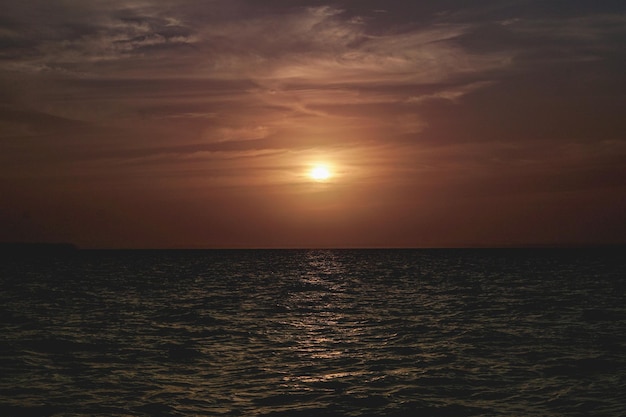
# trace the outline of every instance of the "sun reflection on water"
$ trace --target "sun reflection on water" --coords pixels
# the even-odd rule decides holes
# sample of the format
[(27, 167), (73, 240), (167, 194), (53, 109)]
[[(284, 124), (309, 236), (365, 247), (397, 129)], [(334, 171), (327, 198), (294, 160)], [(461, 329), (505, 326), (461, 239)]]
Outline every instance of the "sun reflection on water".
[(353, 378), (363, 378), (367, 372), (361, 367), (354, 366), (366, 361), (369, 354), (362, 338), (367, 332), (365, 321), (354, 321), (344, 311), (351, 308), (355, 301), (346, 281), (346, 267), (333, 251), (309, 251), (304, 262), (305, 267), (285, 302), (293, 313), (284, 324), (288, 327), (287, 331), (293, 338), (292, 354), (296, 355), (301, 366), (301, 372), (285, 376), (283, 380), (294, 388), (311, 387), (336, 390), (330, 383), (336, 383)]

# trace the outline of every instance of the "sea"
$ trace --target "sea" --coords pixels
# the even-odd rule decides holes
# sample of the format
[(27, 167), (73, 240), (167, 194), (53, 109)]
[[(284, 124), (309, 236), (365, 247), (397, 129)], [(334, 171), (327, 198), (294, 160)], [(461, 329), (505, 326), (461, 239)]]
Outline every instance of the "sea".
[(626, 251), (619, 247), (582, 249), (230, 250), (140, 250), (112, 251), (84, 250), (4, 256), (0, 263), (0, 416), (582, 416), (626, 416)]

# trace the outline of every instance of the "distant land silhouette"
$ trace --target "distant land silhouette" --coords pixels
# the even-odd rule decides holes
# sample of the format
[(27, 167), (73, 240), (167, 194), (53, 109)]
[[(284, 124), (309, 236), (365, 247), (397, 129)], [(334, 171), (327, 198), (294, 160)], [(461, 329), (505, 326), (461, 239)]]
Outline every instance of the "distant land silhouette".
[(38, 254), (58, 254), (73, 253), (79, 249), (73, 243), (54, 243), (32, 242), (0, 242), (0, 256), (5, 256)]

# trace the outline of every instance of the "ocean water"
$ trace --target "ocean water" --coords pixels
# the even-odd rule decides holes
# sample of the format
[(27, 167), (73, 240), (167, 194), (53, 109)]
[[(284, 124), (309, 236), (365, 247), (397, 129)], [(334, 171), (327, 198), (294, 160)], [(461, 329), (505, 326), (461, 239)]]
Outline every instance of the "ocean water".
[(608, 250), (297, 250), (171, 251), (96, 251), (3, 258), (0, 267), (0, 416), (622, 416), (626, 415), (626, 259), (623, 249)]

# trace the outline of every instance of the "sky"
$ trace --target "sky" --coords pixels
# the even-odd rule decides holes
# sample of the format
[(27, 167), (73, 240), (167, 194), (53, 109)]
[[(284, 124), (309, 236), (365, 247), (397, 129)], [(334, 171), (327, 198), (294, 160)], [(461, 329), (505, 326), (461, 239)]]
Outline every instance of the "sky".
[[(309, 1), (297, 0), (0, 0), (0, 242), (71, 242), (82, 248), (300, 248), (323, 247), (434, 247), (601, 244), (626, 243), (626, 5), (621, 1), (541, 0)], [(331, 177), (315, 181), (308, 173), (318, 164), (326, 165)]]

